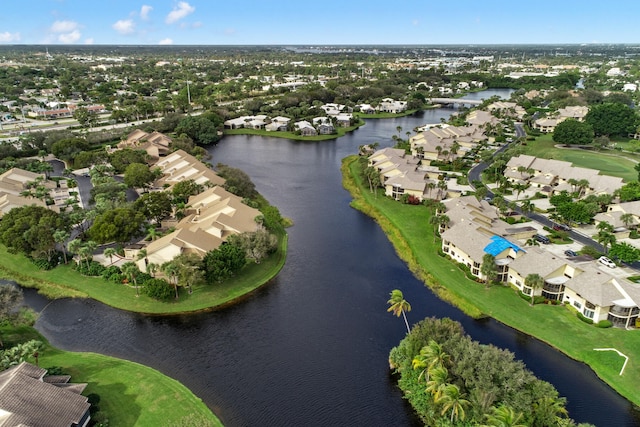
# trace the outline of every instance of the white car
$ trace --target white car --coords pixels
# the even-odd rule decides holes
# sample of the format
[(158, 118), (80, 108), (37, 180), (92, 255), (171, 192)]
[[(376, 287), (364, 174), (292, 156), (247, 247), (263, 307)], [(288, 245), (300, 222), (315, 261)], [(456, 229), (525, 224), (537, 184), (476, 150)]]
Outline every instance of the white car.
[(600, 262), (600, 263), (610, 268), (615, 268), (617, 267), (615, 263), (610, 259), (608, 257), (602, 256), (597, 260)]

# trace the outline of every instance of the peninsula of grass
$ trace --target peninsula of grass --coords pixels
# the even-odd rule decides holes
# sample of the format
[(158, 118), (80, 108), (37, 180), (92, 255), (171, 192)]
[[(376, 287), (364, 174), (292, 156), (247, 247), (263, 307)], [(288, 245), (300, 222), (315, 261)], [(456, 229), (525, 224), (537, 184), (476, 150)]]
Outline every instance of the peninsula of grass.
[[(103, 421), (108, 418), (108, 426), (180, 426), (193, 425), (211, 427), (223, 426), (222, 424), (206, 405), (188, 389), (176, 380), (170, 378), (151, 368), (129, 361), (92, 353), (66, 352), (53, 347), (32, 327), (14, 327), (2, 326), (0, 330), (4, 342), (7, 347), (33, 339), (44, 342), (44, 347), (39, 353), (38, 366), (45, 368), (60, 367), (63, 373), (71, 375), (71, 383), (88, 383), (83, 395), (97, 394), (100, 398), (98, 403), (99, 411), (97, 418)], [(35, 363), (34, 359), (28, 362)]]
[[(467, 278), (465, 274), (456, 264), (438, 255), (441, 243), (429, 221), (431, 214), (426, 206), (402, 204), (385, 196), (381, 190), (376, 194), (370, 192), (360, 175), (361, 166), (356, 155), (342, 160), (343, 185), (353, 196), (352, 206), (375, 219), (389, 238), (397, 253), (408, 265), (411, 271), (440, 297), (458, 307), (472, 317), (489, 316), (509, 326), (542, 340), (571, 357), (589, 365), (599, 377), (636, 405), (640, 405), (640, 384), (637, 380), (640, 376), (640, 331), (613, 328), (603, 329), (581, 322), (570, 307), (540, 304), (532, 307), (508, 286), (493, 286), (487, 289), (484, 285)], [(623, 375), (618, 375), (624, 360), (620, 357), (593, 350), (597, 348), (615, 348), (630, 357)]]
[(6, 247), (0, 245), (0, 278), (13, 280), (25, 287), (37, 288), (41, 294), (53, 299), (67, 297), (89, 297), (116, 308), (129, 311), (150, 314), (175, 314), (207, 310), (229, 304), (246, 296), (273, 279), (285, 264), (287, 249), (287, 234), (283, 232), (278, 235), (279, 243), (276, 252), (259, 264), (249, 264), (235, 276), (215, 285), (205, 284), (194, 286), (192, 294), (188, 294), (185, 289), (180, 288), (179, 299), (168, 302), (162, 302), (141, 294), (138, 298), (133, 287), (113, 283), (98, 277), (86, 277), (74, 270), (71, 265), (62, 265), (50, 270), (39, 270), (26, 256), (9, 253)]
[(269, 137), (281, 138), (299, 141), (321, 141), (337, 139), (365, 124), (365, 122), (359, 119), (358, 123), (353, 126), (347, 127), (336, 127), (336, 133), (332, 134), (322, 135), (306, 136), (286, 131), (269, 131), (262, 129), (249, 129), (245, 128), (237, 129), (228, 129), (224, 130), (224, 135), (255, 135)]
[[(409, 116), (415, 113), (420, 110), (412, 109), (414, 110), (407, 110), (400, 113), (381, 112), (373, 113), (354, 113), (354, 116), (363, 119), (385, 119), (401, 117)], [(438, 106), (431, 106), (427, 106), (422, 109), (434, 109)]]
[(572, 163), (574, 166), (600, 170), (602, 175), (608, 175), (622, 178), (627, 182), (632, 181), (637, 179), (638, 173), (634, 170), (634, 166), (640, 161), (640, 155), (633, 153), (610, 150), (595, 151), (569, 147), (565, 148), (557, 147), (550, 134), (546, 134), (541, 136), (537, 137), (535, 141), (527, 141), (526, 147), (523, 144), (524, 154), (530, 155), (541, 158), (567, 161)]

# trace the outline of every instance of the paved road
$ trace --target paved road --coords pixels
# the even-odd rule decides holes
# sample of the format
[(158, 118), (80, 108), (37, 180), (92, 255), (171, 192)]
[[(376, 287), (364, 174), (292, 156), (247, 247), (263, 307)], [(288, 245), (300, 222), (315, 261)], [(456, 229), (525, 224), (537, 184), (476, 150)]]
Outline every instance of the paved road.
[[(568, 233), (573, 240), (583, 245), (592, 247), (600, 252), (604, 252), (604, 247), (590, 237), (572, 228)], [(469, 171), (468, 176), (469, 182), (473, 188), (472, 182), (476, 181), (481, 181), (481, 173), (490, 165), (484, 161), (475, 166)], [(546, 227), (552, 228), (555, 223), (542, 214), (533, 212), (525, 214), (528, 218)], [(516, 137), (521, 137), (526, 136), (522, 123), (515, 123)], [(623, 264), (631, 268), (640, 272), (640, 261), (628, 264)], [(510, 144), (505, 144), (491, 156), (493, 157), (506, 150)], [(495, 194), (488, 189), (487, 196), (492, 199)], [(515, 211), (524, 215), (518, 206)]]

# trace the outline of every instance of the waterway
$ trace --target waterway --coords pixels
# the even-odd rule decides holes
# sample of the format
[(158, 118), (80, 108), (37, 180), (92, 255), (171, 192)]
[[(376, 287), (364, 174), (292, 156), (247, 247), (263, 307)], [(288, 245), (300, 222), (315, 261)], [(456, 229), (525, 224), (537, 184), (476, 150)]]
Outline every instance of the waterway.
[[(406, 132), (426, 123), (436, 123), (452, 114), (450, 109), (434, 109), (415, 116), (373, 121), (336, 141), (302, 142), (254, 136), (230, 136), (211, 149), (213, 165), (219, 162), (243, 169), (251, 176), (258, 190), (296, 224), (289, 231), (289, 256), (283, 269), (275, 280), (239, 304), (213, 312), (179, 316), (146, 316), (116, 310), (94, 301), (68, 299), (48, 302), (27, 289), (28, 302), (43, 313), (35, 326), (56, 346), (68, 350), (91, 351), (129, 359), (155, 368), (185, 384), (209, 406), (227, 426), (391, 426), (415, 426), (421, 424), (401, 395), (388, 368), (388, 353), (406, 334), (404, 322), (386, 311), (390, 290), (401, 289), (413, 308), (407, 315), (412, 324), (428, 316), (449, 317), (459, 320), (474, 339), (511, 350), (538, 376), (552, 383), (567, 400), (571, 417), (600, 426), (640, 426), (640, 418), (631, 405), (598, 379), (586, 365), (575, 362), (542, 343), (490, 319), (475, 321), (435, 296), (409, 272), (375, 222), (349, 207), (351, 197), (341, 186), (340, 159), (357, 152), (359, 145), (376, 142), (390, 147), (398, 125)], [(469, 97), (489, 97), (486, 91)]]

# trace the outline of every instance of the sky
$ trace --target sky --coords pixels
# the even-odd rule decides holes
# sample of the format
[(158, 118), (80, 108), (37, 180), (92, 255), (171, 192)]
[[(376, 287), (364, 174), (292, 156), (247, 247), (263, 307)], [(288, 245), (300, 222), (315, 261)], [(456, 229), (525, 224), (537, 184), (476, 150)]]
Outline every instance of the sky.
[(49, 45), (66, 44), (169, 45), (356, 45), (533, 44), (640, 43), (640, 34), (637, 30), (637, 18), (640, 14), (640, 1), (636, 0), (456, 0), (319, 0), (58, 0), (34, 0), (26, 1), (4, 0), (0, 10), (0, 44), (36, 44)]

